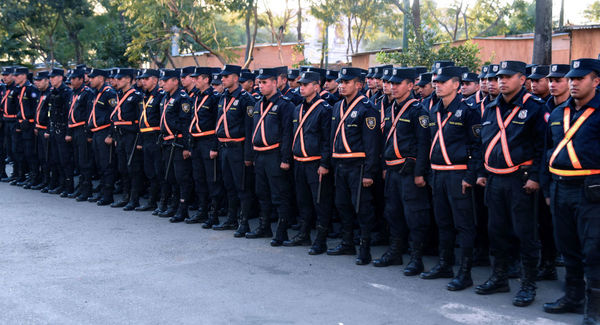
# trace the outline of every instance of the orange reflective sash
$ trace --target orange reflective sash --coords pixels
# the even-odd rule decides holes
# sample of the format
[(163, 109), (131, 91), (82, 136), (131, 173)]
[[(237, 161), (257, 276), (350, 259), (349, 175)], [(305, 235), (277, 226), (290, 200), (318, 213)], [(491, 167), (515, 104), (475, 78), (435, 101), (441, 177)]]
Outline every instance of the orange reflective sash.
[[(199, 119), (197, 114), (199, 110), (209, 97), (209, 95), (205, 95), (201, 101), (200, 104), (196, 104), (198, 101), (198, 97), (196, 97), (195, 102), (194, 112), (194, 116), (191, 123), (189, 127), (189, 132), (192, 136), (197, 137), (199, 137), (214, 134), (217, 132), (214, 130), (204, 131), (203, 132), (199, 126)], [(194, 133), (192, 128), (195, 126), (198, 132)]]
[(231, 142), (229, 141), (237, 142), (245, 140), (243, 139), (245, 138), (238, 139), (234, 139), (230, 137), (230, 135), (227, 122), (227, 113), (233, 103), (236, 99), (235, 97), (232, 97), (227, 105), (226, 99), (224, 99), (224, 103), (227, 106), (223, 107), (223, 113), (217, 122), (216, 129), (217, 130), (218, 130), (222, 122), (223, 124), (224, 129), (226, 137), (227, 138), (219, 138), (219, 141), (226, 142)]
[(96, 120), (95, 112), (95, 108), (99, 99), (104, 92), (110, 87), (106, 86), (105, 86), (99, 94), (98, 94), (93, 103), (92, 111), (88, 120), (88, 125), (91, 121), (94, 127), (90, 131), (95, 132), (101, 130), (110, 126), (110, 124), (107, 124), (102, 126), (98, 126)]
[(260, 127), (261, 136), (264, 147), (260, 147), (254, 146), (254, 150), (260, 151), (264, 151), (274, 149), (279, 147), (279, 143), (271, 145), (267, 144), (265, 131), (264, 124), (264, 119), (272, 107), (274, 102), (269, 103), (266, 109), (263, 108), (264, 102), (262, 100), (260, 107), (261, 115), (255, 129), (254, 130), (252, 138), (252, 142), (253, 144), (257, 132)]
[[(300, 144), (303, 157), (298, 157), (294, 156), (295, 159), (299, 161), (310, 161), (319, 159), (322, 157), (318, 156), (309, 157), (305, 150), (305, 147), (302, 127), (308, 117), (317, 106), (325, 100), (319, 99), (310, 107), (303, 117), (303, 112), (304, 104), (303, 102), (299, 112), (298, 123), (298, 127), (294, 135), (292, 146), (292, 149), (296, 142), (297, 136), (300, 135)], [(311, 160), (305, 160), (309, 158)]]
[(452, 113), (448, 111), (447, 117), (442, 122), (440, 112), (437, 112), (436, 116), (437, 118), (438, 129), (433, 139), (430, 151), (430, 160), (431, 158), (434, 147), (438, 140), (440, 144), (440, 148), (446, 165), (431, 164), (431, 168), (435, 170), (467, 170), (467, 164), (453, 165), (448, 156), (443, 133), (443, 129), (452, 115)]
[(26, 118), (25, 114), (22, 99), (23, 101), (24, 94), (26, 90), (26, 87), (25, 84), (22, 88), (22, 89), (19, 96), (19, 101), (20, 111), (23, 119), (27, 119)]
[(159, 128), (154, 127), (150, 127), (150, 126), (147, 120), (147, 108), (152, 101), (154, 97), (152, 94), (146, 102), (143, 101), (142, 104), (143, 109), (140, 118), (140, 125), (143, 121), (144, 125), (143, 129), (141, 124), (140, 127), (140, 132), (149, 132), (147, 131), (143, 131), (141, 130), (154, 129), (161, 129), (158, 127)]
[(340, 120), (334, 135), (333, 144), (333, 153), (335, 156), (335, 145), (338, 135), (341, 130), (343, 143), (345, 150), (349, 153), (353, 153), (347, 142), (345, 134), (344, 122), (347, 117), (352, 111), (357, 104), (365, 97), (361, 95), (354, 100), (349, 107), (347, 111), (344, 111), (344, 101), (343, 99), (340, 105)]
[(36, 120), (36, 126), (42, 126), (38, 123), (40, 123), (39, 117), (41, 109), (41, 107), (46, 97), (46, 95), (42, 95), (40, 99), (37, 107), (36, 108), (36, 117), (35, 122)]
[(112, 112), (110, 116), (111, 121), (116, 112), (117, 113), (118, 121), (113, 124), (117, 125), (129, 125), (133, 123), (130, 121), (123, 121), (121, 114), (121, 106), (124, 102), (132, 93), (136, 91), (134, 88), (129, 89), (119, 101), (115, 108)]
[(396, 104), (395, 100), (392, 105), (391, 112), (393, 121), (387, 136), (386, 139), (386, 144), (393, 135), (392, 141), (393, 141), (394, 152), (396, 156), (397, 160), (391, 161), (386, 161), (386, 164), (390, 165), (394, 165), (402, 163), (405, 161), (405, 158), (400, 154), (397, 141), (397, 137), (396, 130), (397, 124), (400, 118), (412, 103), (417, 102), (417, 99), (409, 99), (403, 106), (399, 112), (398, 115), (394, 117), (394, 111)]

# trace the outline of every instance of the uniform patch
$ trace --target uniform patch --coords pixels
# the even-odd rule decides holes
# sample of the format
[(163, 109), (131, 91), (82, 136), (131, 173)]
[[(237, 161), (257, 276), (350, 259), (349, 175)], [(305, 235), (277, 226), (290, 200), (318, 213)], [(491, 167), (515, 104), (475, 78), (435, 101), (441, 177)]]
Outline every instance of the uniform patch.
[(420, 125), (424, 128), (428, 128), (429, 124), (429, 117), (425, 115), (421, 115), (423, 116), (419, 116), (419, 121)]
[(276, 112), (278, 108), (278, 105), (274, 105), (271, 110), (272, 112)]
[(523, 119), (525, 119), (527, 116), (527, 112), (528, 114), (527, 110), (521, 110), (520, 112), (519, 110), (518, 118)]
[(236, 99), (233, 104), (235, 106), (237, 106), (239, 104), (239, 100)]
[(481, 126), (482, 128), (481, 124), (477, 124), (472, 126), (472, 130), (475, 137), (480, 137), (481, 133)]
[(189, 113), (190, 109), (190, 104), (188, 103), (182, 103), (181, 107), (183, 112), (185, 113)]
[(169, 100), (169, 104), (172, 104), (174, 102), (174, 98), (172, 98)]
[(110, 98), (108, 102), (110, 106), (115, 107), (117, 104), (117, 100), (114, 98)]
[(544, 116), (544, 118), (546, 122), (547, 123), (548, 123), (550, 115), (550, 113), (546, 112)]
[[(368, 117), (365, 119), (366, 125), (367, 127), (372, 130), (376, 127), (376, 118), (374, 117)], [(355, 113), (354, 111), (353, 113)]]
[(356, 118), (358, 114), (358, 112), (356, 111), (352, 111), (350, 115), (351, 118)]
[(154, 102), (154, 97), (150, 99), (147, 104), (150, 105)]
[(36, 92), (32, 92), (31, 96), (32, 98), (36, 98), (37, 97), (37, 93)]
[(455, 116), (457, 117), (461, 117), (462, 115), (462, 109), (460, 109), (456, 111)]
[(254, 107), (252, 106), (247, 106), (247, 113), (249, 117), (252, 117), (253, 115)]

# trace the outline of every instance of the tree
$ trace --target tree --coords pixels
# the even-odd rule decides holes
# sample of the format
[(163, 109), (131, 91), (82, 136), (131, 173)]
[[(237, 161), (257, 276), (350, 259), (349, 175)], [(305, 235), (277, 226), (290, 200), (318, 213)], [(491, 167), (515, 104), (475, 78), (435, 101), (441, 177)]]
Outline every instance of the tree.
[(288, 28), (288, 26), (292, 24), (294, 19), (297, 15), (292, 10), (288, 8), (288, 0), (285, 0), (285, 7), (283, 15), (275, 15), (270, 8), (267, 7), (265, 14), (266, 20), (273, 39), (277, 43), (278, 49), (279, 59), (282, 65), (284, 63), (282, 49), (282, 44), (283, 40)]
[(552, 0), (536, 0), (536, 15), (534, 39), (533, 57), (531, 61), (535, 64), (544, 65), (550, 65), (552, 62)]
[(337, 4), (333, 1), (325, 1), (318, 3), (313, 3), (310, 8), (310, 12), (312, 16), (321, 21), (321, 27), (320, 25), (321, 35), (321, 51), (320, 66), (322, 69), (325, 65), (325, 59), (327, 55), (328, 51), (328, 31), (329, 27), (335, 23), (339, 17), (339, 13)]
[(586, 9), (584, 11), (584, 17), (591, 22), (600, 22), (600, 0), (596, 0)]

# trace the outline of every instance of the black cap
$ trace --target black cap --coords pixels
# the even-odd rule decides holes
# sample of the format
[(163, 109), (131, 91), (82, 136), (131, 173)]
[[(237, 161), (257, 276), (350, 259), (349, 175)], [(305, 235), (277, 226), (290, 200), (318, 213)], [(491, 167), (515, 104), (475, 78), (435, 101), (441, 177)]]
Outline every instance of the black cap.
[(319, 83), (321, 79), (321, 75), (319, 73), (310, 71), (306, 71), (308, 72), (303, 72), (301, 75), (301, 80), (300, 78), (299, 83), (304, 84), (315, 82)]
[(14, 75), (28, 74), (29, 72), (29, 70), (25, 67), (15, 67), (12, 73)]
[(52, 68), (49, 74), (49, 77), (62, 76), (64, 77), (64, 70), (62, 69), (57, 68)]
[(294, 80), (300, 76), (300, 70), (298, 69), (291, 69), (288, 71), (287, 78), (287, 79), (292, 80)]
[(239, 82), (243, 82), (251, 80), (252, 81), (254, 81), (256, 77), (255, 74), (249, 71), (244, 71), (243, 73), (242, 71), (240, 78), (239, 77)]
[(391, 65), (383, 65), (381, 66), (375, 67), (373, 78), (380, 79), (382, 79), (383, 75), (383, 70), (386, 68), (393, 68), (393, 66)]
[(207, 67), (195, 67), (194, 73), (190, 75), (193, 77), (197, 77), (202, 75), (206, 75), (210, 77), (211, 77), (213, 72), (213, 68)]
[(362, 79), (366, 76), (363, 74), (364, 70), (359, 68), (353, 67), (345, 67), (347, 68), (342, 68), (339, 74), (339, 79), (344, 80), (352, 80), (356, 78), (359, 78), (362, 82)]
[(390, 79), (392, 76), (394, 68), (384, 68), (382, 80), (388, 82), (390, 81)]
[(49, 77), (49, 71), (39, 71), (35, 76), (33, 79), (36, 80), (48, 79)]
[(532, 73), (526, 77), (529, 79), (536, 80), (538, 80), (544, 78), (549, 74), (549, 70), (550, 70), (549, 66), (545, 65), (539, 65), (537, 66), (532, 68)]
[(547, 74), (547, 78), (563, 78), (568, 73), (570, 69), (570, 65), (566, 64), (552, 64), (550, 67), (550, 71), (548, 75)]
[(490, 64), (488, 67), (488, 72), (485, 77), (486, 78), (494, 78), (496, 77), (499, 70), (500, 70), (500, 66), (496, 64)]
[(136, 70), (131, 68), (118, 68), (117, 67), (116, 72), (113, 78), (119, 79), (127, 76), (131, 77), (133, 79), (136, 73)]
[(115, 78), (115, 77), (117, 73), (118, 68), (114, 67), (109, 70), (109, 78)]
[(89, 78), (93, 78), (97, 76), (102, 76), (106, 78), (108, 78), (110, 71), (105, 69), (100, 69), (92, 68), (89, 74)]
[(532, 74), (532, 72), (533, 68), (537, 66), (536, 64), (527, 64), (526, 67), (525, 75), (527, 75), (527, 76)]
[(159, 78), (160, 76), (160, 71), (155, 69), (143, 69), (141, 72), (140, 78), (145, 78), (154, 77)]
[(506, 75), (511, 76), (518, 73), (523, 73), (521, 74), (526, 75), (526, 63), (519, 61), (502, 61), (500, 64), (500, 71), (496, 72), (496, 76)]
[(392, 83), (400, 83), (404, 80), (409, 80), (414, 82), (417, 76), (416, 71), (414, 68), (392, 68), (392, 74), (388, 81)]
[(223, 76), (229, 75), (231, 74), (235, 74), (239, 76), (240, 76), (241, 72), (241, 67), (236, 65), (225, 65), (220, 71), (220, 75)]
[(211, 84), (215, 85), (219, 85), (222, 84), (221, 75), (220, 73), (213, 73), (212, 77)]
[(280, 66), (273, 69), (276, 69), (278, 77), (280, 75), (287, 77), (288, 71), (288, 67), (286, 66)]
[(364, 77), (367, 78), (373, 78), (375, 72), (375, 68), (373, 67), (369, 67), (367, 71), (368, 71), (366, 76)]
[(76, 69), (81, 69), (85, 70), (87, 67), (87, 65), (85, 64), (77, 64), (75, 68)]
[(181, 69), (181, 75), (180, 73), (181, 78), (188, 76), (193, 76), (194, 72), (195, 74), (196, 67), (194, 66), (188, 66)]
[(1, 74), (4, 75), (9, 75), (13, 73), (14, 71), (14, 67), (6, 66), (8, 67), (3, 67), (2, 70)]
[(308, 69), (312, 66), (300, 66), (300, 73), (308, 71)]
[(432, 80), (435, 82), (444, 82), (451, 79), (452, 78), (456, 77), (460, 80), (462, 76), (463, 70), (461, 67), (449, 66), (437, 69), (436, 73), (436, 77)]
[(324, 80), (326, 76), (327, 70), (320, 68), (311, 67), (306, 71), (315, 72), (319, 74), (321, 79)]
[(335, 70), (327, 70), (325, 79), (328, 80), (337, 80), (339, 76), (339, 71)]
[(441, 60), (439, 61), (434, 61), (434, 62), (432, 66), (432, 73), (435, 74), (438, 69), (441, 68), (446, 67), (455, 66), (455, 64), (453, 61), (449, 60)]
[(424, 73), (428, 72), (428, 69), (424, 66), (417, 66), (413, 68), (416, 70), (418, 76), (419, 76)]
[(179, 78), (180, 76), (179, 70), (178, 72), (177, 69), (165, 69), (161, 71), (160, 78), (162, 80), (168, 80), (174, 78)]
[(84, 78), (85, 74), (85, 68), (77, 68), (75, 69), (69, 70), (69, 72), (67, 76), (68, 80), (70, 78)]
[(137, 80), (141, 79), (142, 71), (141, 69), (134, 69), (135, 71), (135, 79)]
[(426, 85), (431, 83), (433, 74), (431, 73), (424, 73), (420, 74), (420, 80), (417, 84), (417, 86), (422, 87)]
[(257, 77), (255, 78), (260, 79), (277, 78), (280, 73), (282, 70), (279, 68), (261, 68), (260, 70), (259, 68), (259, 73)]
[(463, 72), (462, 75), (462, 81), (471, 82), (479, 82), (479, 79), (478, 74), (474, 73), (467, 72)]
[(489, 66), (484, 66), (481, 68), (481, 72), (478, 76), (479, 79), (483, 79), (486, 78), (487, 72), (488, 74)]
[(578, 78), (583, 77), (587, 75), (592, 72), (600, 73), (600, 60), (596, 59), (586, 58), (574, 60), (571, 63), (571, 68), (569, 72), (564, 77), (571, 78)]

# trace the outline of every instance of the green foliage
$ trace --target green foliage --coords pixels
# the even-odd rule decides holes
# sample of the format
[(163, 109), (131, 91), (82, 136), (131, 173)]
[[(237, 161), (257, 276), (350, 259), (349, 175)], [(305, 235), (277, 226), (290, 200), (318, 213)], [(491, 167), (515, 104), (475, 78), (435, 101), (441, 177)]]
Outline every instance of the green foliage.
[(590, 22), (595, 23), (599, 23), (600, 21), (600, 0), (595, 0), (592, 4), (588, 6), (588, 8), (584, 10), (584, 17)]

